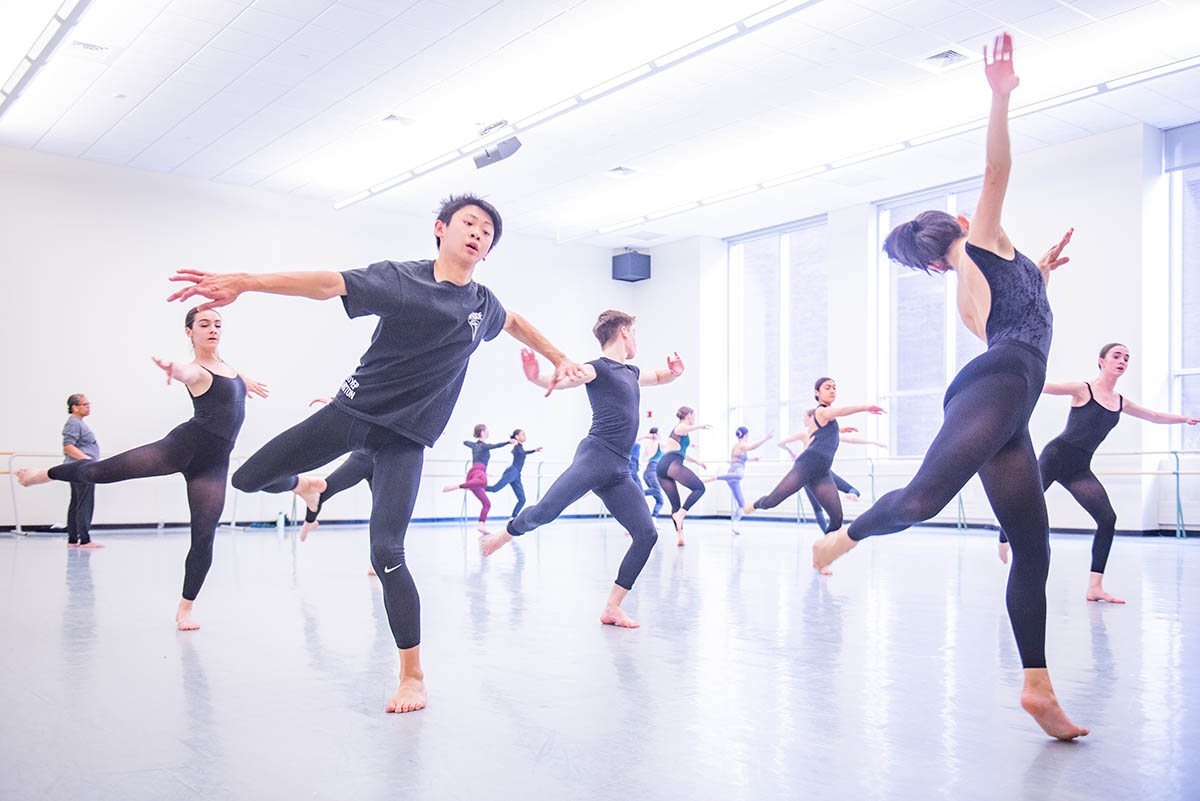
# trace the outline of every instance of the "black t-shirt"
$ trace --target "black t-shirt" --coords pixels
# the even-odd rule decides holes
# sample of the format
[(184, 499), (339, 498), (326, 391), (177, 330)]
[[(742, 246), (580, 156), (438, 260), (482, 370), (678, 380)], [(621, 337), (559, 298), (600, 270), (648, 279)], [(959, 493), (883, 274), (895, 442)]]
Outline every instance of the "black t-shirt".
[(535, 453), (537, 449), (526, 449), (520, 444), (516, 444), (512, 450), (512, 462), (511, 467), (519, 471), (523, 469), (527, 454)]
[(620, 363), (605, 357), (587, 363), (593, 366), (597, 377), (586, 386), (593, 413), (593, 421), (588, 437), (624, 459), (629, 459), (637, 433), (640, 399), (639, 370), (636, 366)]
[(490, 450), (507, 446), (508, 442), (502, 442), (494, 444), (472, 440), (464, 440), (462, 444), (470, 449), (472, 453), (472, 463), (487, 466), (490, 460)]
[(502, 331), (507, 314), (494, 293), (476, 281), (463, 286), (434, 280), (432, 260), (405, 262), (380, 261), (365, 268), (342, 272), (347, 290), (342, 300), (349, 317), (376, 315), (380, 318), (369, 346), (352, 376), (345, 380), (332, 403), (352, 415), (390, 429), (428, 447), (442, 434), (462, 388), (469, 357), (481, 342), (493, 339)]

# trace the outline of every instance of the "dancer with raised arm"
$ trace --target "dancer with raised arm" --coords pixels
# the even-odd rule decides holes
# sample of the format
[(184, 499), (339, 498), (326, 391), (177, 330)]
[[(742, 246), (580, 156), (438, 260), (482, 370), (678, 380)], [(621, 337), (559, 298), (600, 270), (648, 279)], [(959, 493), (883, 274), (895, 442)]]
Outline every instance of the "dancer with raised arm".
[(746, 426), (740, 426), (735, 432), (736, 442), (731, 451), (730, 470), (725, 474), (705, 479), (705, 483), (720, 480), (727, 482), (732, 495), (731, 522), (732, 534), (739, 535), (738, 523), (744, 514), (745, 501), (741, 485), (745, 472), (747, 460), (758, 461), (758, 457), (748, 457), (748, 453), (759, 448), (773, 436), (773, 431), (754, 444), (746, 442), (749, 430)]
[(486, 424), (477, 424), (473, 430), (474, 440), (464, 440), (462, 444), (472, 451), (472, 462), (464, 482), (443, 486), (443, 492), (449, 492), (460, 489), (471, 491), (481, 503), (481, 510), (478, 523), (478, 529), (481, 533), (485, 531), (484, 525), (491, 507), (486, 491), (488, 481), (486, 471), (490, 458), (490, 451), (516, 443), (515, 438), (505, 442), (490, 444), (486, 442), (489, 433)]
[[(1116, 514), (1102, 484), (1091, 468), (1091, 459), (1096, 450), (1119, 421), (1122, 413), (1155, 423), (1196, 425), (1200, 419), (1149, 410), (1115, 392), (1116, 382), (1127, 369), (1130, 357), (1128, 349), (1120, 343), (1108, 343), (1099, 352), (1099, 375), (1090, 382), (1046, 383), (1042, 390), (1043, 394), (1071, 396), (1071, 405), (1065, 430), (1046, 445), (1037, 461), (1044, 491), (1057, 480), (1092, 517), (1097, 526), (1093, 540), (1091, 566), (1085, 600), (1126, 603), (1104, 590), (1102, 581), (1115, 532)], [(1001, 561), (1007, 563), (1010, 546), (1005, 532), (1001, 528), (999, 550)]]
[(522, 472), (526, 456), (541, 451), (543, 447), (529, 449), (524, 446), (527, 436), (523, 429), (515, 429), (510, 438), (510, 442), (515, 443), (512, 452), (512, 463), (505, 470), (495, 484), (486, 487), (486, 492), (494, 493), (507, 486), (511, 486), (517, 500), (516, 504), (512, 513), (513, 518), (520, 513), (526, 502), (526, 497), (522, 482)]
[(162, 440), (101, 460), (88, 459), (65, 464), (46, 470), (17, 470), (17, 478), (24, 487), (55, 480), (77, 483), (104, 484), (181, 472), (185, 478), (190, 515), (191, 543), (186, 559), (182, 595), (175, 614), (178, 630), (192, 630), (200, 628), (190, 613), (212, 562), (215, 533), (224, 504), (230, 456), (245, 416), (245, 398), (251, 394), (268, 397), (268, 387), (239, 373), (221, 359), (219, 349), (222, 336), (222, 318), (218, 312), (195, 307), (186, 313), (184, 330), (194, 349), (195, 358), (189, 363), (152, 359), (166, 374), (167, 384), (177, 380), (187, 388), (194, 410), (193, 417), (168, 433)]
[[(677, 412), (678, 421), (665, 442), (657, 469), (657, 478), (671, 505), (671, 515), (677, 535), (677, 546), (684, 546), (683, 521), (689, 511), (703, 495), (706, 489), (704, 483), (684, 462), (689, 461), (707, 470), (704, 463), (686, 454), (691, 443), (690, 433), (696, 430), (711, 429), (711, 424), (696, 425), (694, 409), (683, 405)], [(690, 490), (687, 499), (681, 503), (677, 484), (682, 484)]]
[(985, 71), (992, 93), (983, 184), (974, 218), (969, 221), (938, 211), (927, 211), (893, 229), (884, 246), (890, 258), (913, 269), (957, 272), (958, 311), (967, 328), (987, 343), (987, 350), (963, 367), (945, 393), (943, 424), (909, 485), (888, 493), (847, 527), (832, 531), (814, 546), (814, 566), (825, 567), (867, 537), (901, 531), (938, 514), (975, 473), (979, 475), (995, 515), (1011, 540), (1013, 561), (1006, 594), (1007, 608), (1024, 671), (1021, 705), (1049, 735), (1066, 741), (1089, 733), (1070, 721), (1057, 700), (1048, 673), (1045, 651), (1047, 605), (1045, 589), (1050, 559), (1048, 520), (1039, 470), (1028, 428), (1029, 419), (1043, 386), (1052, 333), (1052, 315), (1046, 294), (1050, 272), (1068, 261), (1060, 255), (1072, 236), (1069, 232), (1036, 263), (1015, 249), (1001, 225), (1001, 213), (1012, 163), (1008, 126), (1009, 97), (1019, 82), (1013, 68), (1011, 38), (997, 37), (990, 58), (985, 56)]
[[(637, 435), (640, 387), (667, 384), (683, 373), (684, 367), (677, 353), (667, 359), (667, 368), (644, 374), (627, 361), (637, 356), (637, 344), (633, 316), (614, 310), (603, 311), (593, 329), (604, 355), (583, 365), (583, 376), (559, 384), (562, 389), (585, 385), (593, 416), (591, 430), (579, 444), (573, 462), (555, 481), (542, 499), (508, 522), (506, 528), (481, 538), (481, 552), (487, 557), (514, 538), (555, 520), (566, 508), (590, 491), (597, 495), (618, 523), (627, 530), (632, 538), (600, 618), (602, 623), (634, 629), (639, 626), (620, 606), (646, 562), (658, 536), (642, 494), (629, 475), (629, 453)], [(551, 387), (553, 376), (539, 374), (536, 356), (526, 349), (522, 355), (526, 378), (542, 387)]]
[[(842, 510), (838, 489), (831, 472), (831, 466), (840, 441), (838, 418), (860, 413), (882, 414), (884, 410), (876, 405), (832, 406), (837, 397), (837, 383), (830, 377), (821, 377), (814, 384), (814, 397), (819, 404), (814, 413), (815, 432), (811, 434), (804, 430), (779, 442), (780, 447), (801, 439), (809, 444), (794, 462), (791, 469), (771, 492), (745, 507), (746, 514), (775, 507), (802, 489), (811, 490), (809, 497), (817, 502), (829, 516), (829, 526), (836, 528), (842, 525)], [(821, 567), (821, 573), (830, 574), (827, 567)]]
[(379, 319), (370, 345), (332, 403), (268, 442), (234, 473), (233, 485), (243, 491), (295, 492), (314, 510), (326, 482), (301, 476), (350, 451), (364, 449), (374, 461), (370, 530), (372, 562), (383, 586), (385, 606), (401, 663), (399, 688), (386, 704), (387, 712), (408, 712), (425, 707), (427, 698), (420, 658), (420, 599), (405, 557), (404, 539), (417, 496), (424, 453), (443, 432), (460, 393), (470, 356), (478, 346), (505, 331), (544, 355), (556, 366), (551, 386), (581, 374), (580, 367), (553, 346), (520, 315), (506, 311), (492, 291), (474, 281), (475, 269), (500, 239), (503, 224), (495, 207), (476, 196), (449, 197), (442, 205), (432, 227), (438, 247), (437, 259), (405, 262), (382, 261), (358, 270), (251, 274), (213, 274), (184, 270), (173, 278), (191, 285), (171, 296), (171, 300), (200, 295), (211, 298), (210, 307), (229, 304), (245, 291), (323, 299), (340, 298), (349, 317), (375, 316)]
[[(830, 521), (810, 487), (806, 486), (804, 491), (812, 507), (815, 519), (823, 534), (830, 530)], [(861, 492), (847, 481), (831, 469), (830, 474), (838, 491), (849, 500), (857, 501), (861, 496)], [(845, 434), (858, 432), (856, 427), (842, 427), (839, 431), (839, 444), (865, 444), (886, 448), (884, 443), (857, 437), (845, 436)], [(806, 449), (816, 432), (815, 410), (808, 410), (804, 417), (807, 437), (800, 439)], [(784, 446), (793, 460), (796, 456), (788, 447)]]

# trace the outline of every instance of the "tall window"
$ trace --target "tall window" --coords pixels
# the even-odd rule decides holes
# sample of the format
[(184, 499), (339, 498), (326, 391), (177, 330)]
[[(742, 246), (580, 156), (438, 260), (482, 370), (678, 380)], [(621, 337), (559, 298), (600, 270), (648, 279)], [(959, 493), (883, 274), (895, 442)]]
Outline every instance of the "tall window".
[(773, 430), (784, 436), (800, 429), (804, 411), (813, 406), (811, 384), (828, 370), (828, 229), (823, 216), (729, 239), (730, 385), (729, 428), (746, 425), (756, 437)]
[[(956, 305), (956, 274), (928, 274), (894, 264), (882, 251), (879, 256), (880, 310), (887, 319), (880, 324), (880, 386), (891, 429), (892, 454), (899, 457), (922, 456), (942, 422), (942, 398), (951, 378), (964, 365), (987, 347), (961, 324)], [(972, 182), (899, 198), (878, 205), (878, 241), (882, 244), (893, 227), (928, 209), (972, 216), (979, 197), (979, 185)]]
[[(1174, 341), (1178, 343), (1172, 358), (1175, 407), (1180, 413), (1195, 414), (1200, 407), (1200, 166), (1172, 172), (1172, 245), (1174, 312)], [(1200, 449), (1200, 431), (1194, 426), (1183, 426), (1181, 432), (1182, 438), (1181, 447), (1185, 449)]]

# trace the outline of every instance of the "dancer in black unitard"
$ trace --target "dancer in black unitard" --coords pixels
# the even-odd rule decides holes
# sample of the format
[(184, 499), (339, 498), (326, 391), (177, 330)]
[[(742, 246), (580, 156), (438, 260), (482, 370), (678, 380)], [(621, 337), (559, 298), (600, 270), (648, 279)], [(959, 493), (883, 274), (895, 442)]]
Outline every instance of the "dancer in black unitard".
[(190, 612), (212, 563), (213, 543), (225, 497), (230, 455), (245, 415), (245, 398), (252, 393), (265, 398), (269, 394), (266, 386), (242, 375), (220, 359), (219, 348), (222, 331), (222, 317), (217, 311), (193, 309), (185, 317), (185, 332), (194, 347), (195, 357), (189, 364), (153, 359), (166, 374), (168, 385), (173, 379), (184, 384), (191, 398), (195, 415), (158, 441), (102, 460), (82, 460), (40, 471), (20, 470), (16, 474), (23, 487), (54, 480), (102, 484), (181, 472), (185, 477), (191, 520), (191, 545), (186, 559), (182, 596), (175, 616), (179, 630), (199, 629)]
[[(1099, 352), (1099, 375), (1091, 382), (1046, 383), (1041, 391), (1045, 394), (1070, 396), (1072, 400), (1065, 430), (1045, 446), (1037, 462), (1044, 490), (1057, 480), (1083, 507), (1098, 525), (1093, 540), (1091, 567), (1086, 595), (1087, 601), (1125, 602), (1104, 590), (1102, 582), (1115, 531), (1116, 516), (1103, 485), (1091, 469), (1091, 460), (1095, 451), (1119, 421), (1122, 412), (1155, 423), (1196, 425), (1198, 418), (1152, 411), (1116, 394), (1115, 385), (1128, 366), (1130, 356), (1127, 347), (1118, 343), (1108, 343)], [(1001, 529), (999, 551), (1001, 561), (1007, 563), (1010, 546), (1007, 535)]]
[(1089, 733), (1071, 722), (1056, 699), (1045, 662), (1046, 584), (1050, 559), (1048, 522), (1040, 475), (1028, 428), (1029, 417), (1043, 387), (1053, 322), (1046, 289), (1051, 271), (1067, 261), (1060, 254), (1071, 238), (1070, 230), (1037, 264), (1015, 249), (1001, 225), (1001, 211), (1012, 166), (1007, 118), (1011, 91), (1019, 84), (1013, 69), (1011, 38), (998, 37), (990, 58), (985, 58), (985, 70), (992, 94), (983, 185), (974, 218), (968, 222), (941, 211), (927, 211), (893, 229), (884, 246), (891, 258), (914, 269), (957, 272), (959, 312), (966, 327), (987, 342), (987, 350), (960, 370), (945, 394), (943, 424), (909, 485), (886, 494), (845, 529), (830, 532), (814, 546), (814, 565), (822, 569), (867, 537), (900, 531), (939, 513), (974, 474), (979, 474), (991, 505), (1012, 544), (1013, 563), (1008, 580), (1007, 607), (1024, 671), (1021, 705), (1049, 735), (1068, 740)]
[[(633, 482), (628, 469), (630, 451), (637, 433), (640, 387), (670, 383), (685, 370), (677, 354), (667, 359), (667, 368), (644, 374), (626, 360), (636, 357), (637, 347), (633, 316), (611, 309), (601, 314), (593, 329), (604, 355), (583, 365), (584, 376), (559, 385), (563, 388), (585, 385), (593, 415), (591, 430), (578, 447), (572, 464), (556, 479), (542, 499), (508, 522), (506, 529), (482, 537), (481, 552), (487, 557), (511, 540), (556, 519), (566, 508), (590, 491), (595, 493), (632, 538), (601, 616), (601, 623), (630, 628), (639, 626), (620, 606), (645, 564), (658, 536), (640, 489)], [(543, 387), (549, 386), (552, 377), (539, 375), (536, 357), (528, 349), (522, 353), (526, 378)]]
[(252, 274), (213, 274), (180, 270), (174, 279), (192, 284), (171, 297), (178, 300), (198, 293), (214, 300), (205, 306), (220, 306), (234, 301), (242, 292), (264, 292), (323, 300), (340, 297), (349, 317), (375, 316), (379, 318), (370, 346), (331, 404), (274, 438), (248, 459), (233, 476), (233, 485), (243, 491), (295, 492), (314, 510), (326, 482), (303, 475), (350, 451), (364, 449), (374, 460), (370, 532), (372, 562), (383, 588), (385, 606), (402, 665), (399, 688), (384, 707), (388, 712), (408, 712), (425, 707), (426, 695), (420, 659), (420, 599), (406, 560), (404, 540), (417, 496), (424, 453), (444, 431), (464, 381), (469, 358), (481, 343), (495, 338), (503, 329), (556, 364), (556, 381), (580, 375), (580, 369), (519, 315), (506, 311), (491, 291), (473, 280), (475, 268), (502, 234), (501, 218), (492, 205), (475, 196), (457, 196), (444, 201), (432, 228), (438, 245), (437, 259), (404, 262), (382, 261), (359, 270)]
[(512, 461), (510, 465), (502, 474), (496, 483), (486, 487), (486, 492), (495, 493), (507, 486), (511, 486), (517, 500), (516, 504), (512, 513), (513, 518), (520, 513), (526, 502), (526, 497), (522, 482), (522, 471), (527, 455), (541, 451), (543, 447), (529, 449), (524, 446), (527, 436), (524, 430), (516, 429), (509, 440), (514, 443), (512, 451)]

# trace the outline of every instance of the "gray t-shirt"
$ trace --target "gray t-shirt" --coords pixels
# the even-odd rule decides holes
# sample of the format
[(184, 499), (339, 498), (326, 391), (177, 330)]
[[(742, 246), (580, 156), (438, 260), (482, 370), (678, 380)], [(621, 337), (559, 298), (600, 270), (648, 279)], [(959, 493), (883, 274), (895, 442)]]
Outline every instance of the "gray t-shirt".
[(506, 311), (491, 290), (474, 281), (464, 286), (435, 281), (432, 260), (407, 262), (382, 261), (361, 269), (342, 272), (347, 290), (342, 300), (349, 317), (376, 315), (380, 318), (369, 345), (353, 375), (344, 381), (332, 404), (349, 414), (393, 430), (429, 448), (443, 432), (462, 388), (470, 355), (484, 341), (492, 340), (504, 329)]
[[(70, 414), (65, 424), (62, 433), (64, 450), (67, 445), (73, 445), (93, 460), (98, 459), (100, 452), (96, 438), (85, 422), (80, 418)], [(64, 454), (66, 463), (81, 461)]]

